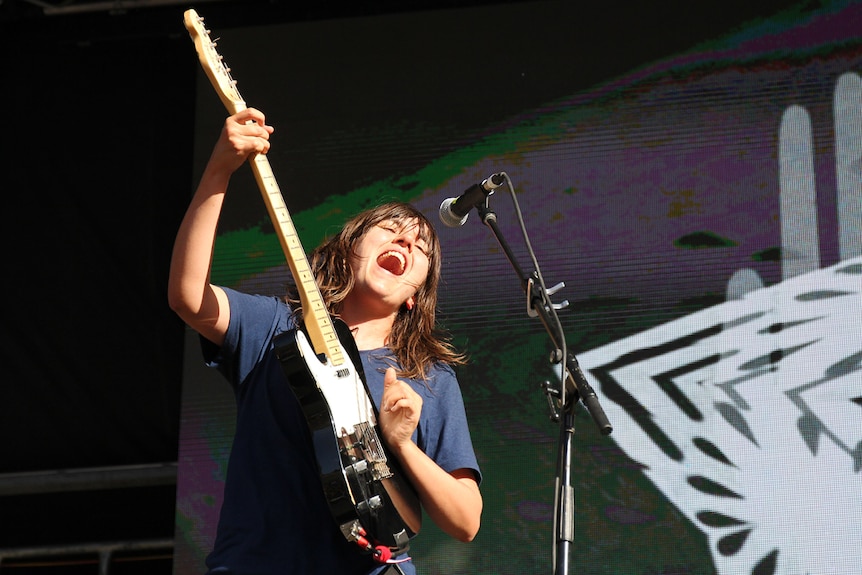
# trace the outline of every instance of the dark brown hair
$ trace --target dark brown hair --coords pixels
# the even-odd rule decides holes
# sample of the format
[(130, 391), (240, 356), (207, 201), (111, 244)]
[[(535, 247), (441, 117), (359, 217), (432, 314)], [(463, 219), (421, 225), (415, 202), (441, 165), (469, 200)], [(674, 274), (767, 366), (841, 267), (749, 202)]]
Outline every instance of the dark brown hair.
[[(402, 305), (398, 312), (386, 345), (395, 355), (401, 367), (400, 377), (425, 379), (433, 363), (440, 362), (453, 366), (465, 363), (465, 356), (454, 349), (449, 340), (448, 334), (436, 324), (437, 294), (441, 265), (439, 240), (432, 224), (421, 212), (409, 204), (401, 202), (389, 202), (367, 210), (351, 218), (339, 233), (329, 238), (310, 254), (310, 264), (325, 303), (331, 316), (338, 317), (343, 301), (354, 285), (353, 273), (349, 263), (355, 245), (369, 229), (385, 221), (391, 221), (398, 225), (417, 221), (420, 228), (419, 238), (426, 243), (429, 268), (427, 279), (417, 290), (414, 296), (415, 305), (411, 310)], [(292, 297), (290, 301), (298, 311), (296, 298)]]

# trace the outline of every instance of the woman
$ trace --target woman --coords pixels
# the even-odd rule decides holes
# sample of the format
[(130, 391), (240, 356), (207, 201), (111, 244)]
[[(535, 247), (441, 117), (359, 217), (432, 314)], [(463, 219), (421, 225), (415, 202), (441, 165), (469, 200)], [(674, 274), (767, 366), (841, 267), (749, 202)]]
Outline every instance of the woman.
[[(282, 299), (245, 294), (209, 283), (209, 274), (219, 215), (231, 176), (252, 154), (267, 153), (272, 130), (259, 110), (247, 109), (227, 119), (178, 233), (171, 265), (168, 300), (173, 310), (202, 336), (205, 359), (228, 378), (237, 396), (237, 428), (230, 458), (216, 544), (207, 561), (210, 573), (317, 574), (416, 573), (413, 564), (403, 556), (383, 565), (344, 536), (329, 514), (303, 414), (272, 351), (272, 338), (295, 327), (297, 312)], [(461, 393), (451, 367), (462, 359), (435, 330), (435, 309), (440, 266), (438, 241), (430, 221), (407, 204), (393, 203), (365, 212), (348, 222), (341, 232), (312, 253), (312, 266), (329, 311), (348, 326), (358, 348), (370, 392), (378, 408), (380, 429), (391, 455), (395, 457), (415, 489), (425, 512), (444, 532), (460, 541), (472, 541), (478, 530), (483, 502), (478, 487), (481, 477), (470, 440)]]

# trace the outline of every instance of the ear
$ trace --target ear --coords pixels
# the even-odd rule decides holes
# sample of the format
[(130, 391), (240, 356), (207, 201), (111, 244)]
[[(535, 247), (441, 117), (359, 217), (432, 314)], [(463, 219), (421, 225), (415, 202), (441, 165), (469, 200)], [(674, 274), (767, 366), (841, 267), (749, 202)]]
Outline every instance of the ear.
[(414, 300), (413, 296), (411, 296), (406, 300), (405, 305), (408, 311), (412, 310), (415, 304), (415, 300)]

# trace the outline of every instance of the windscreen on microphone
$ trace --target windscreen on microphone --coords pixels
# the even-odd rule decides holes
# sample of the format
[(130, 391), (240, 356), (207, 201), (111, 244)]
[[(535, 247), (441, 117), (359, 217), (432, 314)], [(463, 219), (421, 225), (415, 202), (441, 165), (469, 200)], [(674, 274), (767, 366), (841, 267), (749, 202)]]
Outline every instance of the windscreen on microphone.
[(503, 174), (498, 173), (492, 175), (481, 183), (472, 185), (458, 198), (447, 198), (441, 204), (439, 211), (439, 216), (442, 223), (449, 227), (458, 227), (463, 225), (467, 220), (470, 210), (482, 203), (490, 194), (506, 180)]

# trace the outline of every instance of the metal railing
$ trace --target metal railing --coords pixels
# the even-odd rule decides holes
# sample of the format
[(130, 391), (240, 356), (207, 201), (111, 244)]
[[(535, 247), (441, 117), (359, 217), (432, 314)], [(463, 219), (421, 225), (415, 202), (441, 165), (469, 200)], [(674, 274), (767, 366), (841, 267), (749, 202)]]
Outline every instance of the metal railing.
[[(75, 469), (66, 469), (0, 474), (0, 497), (51, 493), (144, 487), (176, 484), (177, 462), (151, 464)], [(0, 573), (20, 571), (27, 567), (58, 567), (57, 572), (61, 573), (63, 567), (74, 564), (91, 563), (98, 565), (98, 575), (109, 575), (112, 563), (118, 561), (117, 554), (123, 554), (122, 561), (167, 560), (172, 559), (174, 542), (172, 538), (35, 546), (8, 548), (0, 548)]]
[(177, 462), (136, 465), (53, 470), (0, 474), (0, 496), (8, 496), (106, 489), (114, 489), (176, 484), (177, 472)]
[[(173, 558), (174, 539), (157, 539), (151, 540), (42, 546), (0, 549), (0, 573), (27, 567), (56, 567), (58, 573), (63, 573), (62, 569), (72, 564), (79, 564), (83, 561), (98, 564), (98, 575), (110, 575), (110, 568), (117, 553), (141, 553), (142, 555), (128, 559), (137, 561)], [(4, 565), (11, 568), (4, 570)], [(88, 556), (94, 558), (88, 561)]]

